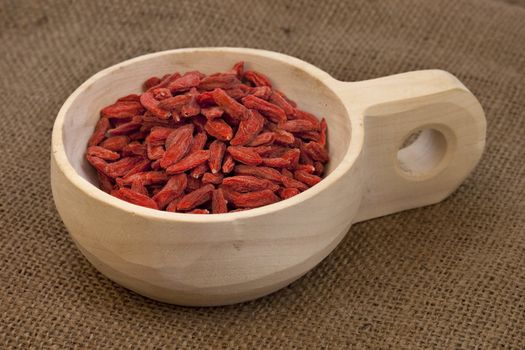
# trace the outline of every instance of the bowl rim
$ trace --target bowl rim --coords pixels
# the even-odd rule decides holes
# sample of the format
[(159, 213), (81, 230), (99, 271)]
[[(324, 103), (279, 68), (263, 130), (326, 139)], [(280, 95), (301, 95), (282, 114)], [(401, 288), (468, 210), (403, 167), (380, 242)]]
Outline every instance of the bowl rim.
[[(335, 87), (342, 83), (321, 69), (309, 63), (295, 57), (273, 51), (257, 49), (230, 47), (197, 47), (166, 50), (138, 56), (115, 64), (100, 71), (93, 75), (80, 85), (66, 100), (60, 109), (55, 120), (52, 133), (51, 152), (57, 166), (64, 176), (84, 194), (108, 205), (129, 213), (151, 219), (163, 220), (171, 222), (200, 223), (216, 223), (240, 220), (266, 215), (294, 206), (315, 196), (336, 182), (347, 173), (357, 160), (363, 146), (363, 133), (358, 131), (362, 124), (353, 120), (352, 115)], [(322, 179), (319, 183), (291, 198), (268, 205), (243, 211), (219, 214), (199, 215), (163, 211), (139, 206), (114, 197), (100, 189), (80, 175), (71, 164), (67, 156), (63, 142), (63, 127), (67, 112), (77, 97), (90, 87), (94, 82), (112, 72), (133, 64), (156, 57), (181, 53), (202, 52), (216, 52), (239, 53), (261, 56), (288, 64), (304, 71), (320, 81), (337, 97), (346, 111), (351, 132), (349, 146), (340, 162), (330, 174)]]

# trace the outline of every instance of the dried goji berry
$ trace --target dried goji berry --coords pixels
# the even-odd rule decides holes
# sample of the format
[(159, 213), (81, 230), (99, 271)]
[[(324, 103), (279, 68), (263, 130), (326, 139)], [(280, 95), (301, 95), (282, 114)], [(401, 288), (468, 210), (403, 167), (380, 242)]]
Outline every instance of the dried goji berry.
[(310, 174), (312, 174), (315, 172), (315, 168), (313, 164), (299, 164), (296, 168), (296, 170), (299, 170), (304, 171)]
[(224, 111), (234, 118), (239, 119), (243, 119), (245, 113), (246, 107), (245, 107), (227, 94), (223, 89), (215, 89), (212, 93), (213, 98), (216, 104), (221, 107)]
[(301, 191), (304, 191), (308, 189), (308, 186), (300, 181), (297, 180), (293, 178), (290, 178), (285, 176), (285, 177), (282, 178), (282, 182), (285, 187), (288, 188), (295, 188)]
[(242, 61), (235, 63), (230, 73), (231, 73), (236, 75), (238, 79), (241, 79), (243, 75), (244, 71), (244, 62)]
[(126, 101), (131, 101), (140, 102), (140, 95), (134, 94), (130, 94), (125, 96), (124, 96), (117, 99), (117, 102)]
[(210, 153), (209, 162), (209, 167), (212, 173), (217, 173), (221, 170), (222, 163), (226, 148), (226, 143), (216, 140), (210, 144), (209, 149)]
[(151, 162), (149, 159), (145, 159), (141, 158), (143, 160), (138, 161), (135, 165), (132, 166), (130, 170), (125, 173), (124, 176), (128, 176), (141, 172), (148, 170), (150, 167)]
[(194, 168), (193, 169), (190, 173), (190, 176), (197, 179), (202, 177), (209, 169), (208, 164), (204, 163), (203, 163), (198, 166)]
[(259, 154), (255, 152), (252, 148), (240, 146), (229, 146), (227, 149), (228, 153), (236, 160), (247, 165), (251, 165), (254, 166), (258, 165), (262, 163), (262, 159)]
[(110, 122), (108, 118), (101, 118), (97, 123), (93, 134), (90, 138), (88, 142), (88, 146), (93, 146), (97, 145), (105, 139), (105, 135), (108, 130), (109, 130), (111, 126)]
[(247, 144), (255, 138), (259, 134), (262, 129), (264, 125), (264, 119), (257, 111), (253, 110), (247, 110), (247, 117), (240, 122), (239, 126), (234, 138), (229, 142), (233, 146), (243, 146)]
[(189, 193), (182, 198), (177, 205), (177, 210), (183, 211), (187, 211), (191, 210), (204, 203), (209, 201), (211, 198), (211, 193), (214, 189), (214, 185), (208, 184), (196, 190)]
[(222, 167), (222, 172), (226, 174), (230, 173), (234, 169), (235, 165), (235, 162), (233, 158), (230, 154), (227, 154), (224, 158), (223, 164)]
[(145, 185), (140, 181), (134, 181), (131, 186), (131, 190), (138, 193), (149, 197), (149, 194), (147, 189)]
[(274, 181), (281, 182), (282, 177), (281, 173), (277, 170), (272, 168), (266, 167), (259, 167), (244, 165), (235, 165), (235, 173), (241, 175), (253, 175), (253, 176)]
[(215, 106), (211, 107), (201, 108), (201, 113), (208, 119), (212, 119), (219, 118), (223, 115), (224, 111), (222, 108)]
[(283, 168), (281, 171), (282, 175), (289, 178), (293, 178), (293, 173), (287, 169)]
[(304, 149), (308, 156), (315, 161), (318, 161), (323, 163), (327, 162), (329, 158), (328, 153), (324, 147), (320, 144), (318, 142), (314, 142), (312, 141), (304, 145)]
[(138, 164), (143, 160), (141, 157), (126, 157), (112, 163), (108, 163), (106, 167), (106, 174), (111, 177), (115, 178), (124, 176)]
[(235, 176), (224, 178), (222, 182), (222, 185), (227, 187), (232, 190), (238, 192), (249, 192), (262, 190), (267, 189), (274, 191), (278, 191), (279, 187), (280, 186), (271, 181), (266, 179), (262, 179), (254, 176), (246, 175), (239, 175)]
[(274, 141), (275, 137), (275, 133), (273, 132), (263, 132), (256, 136), (253, 140), (248, 143), (248, 146), (252, 147), (256, 147), (258, 146), (271, 144)]
[(283, 168), (290, 167), (291, 163), (289, 159), (281, 158), (262, 158), (262, 165), (269, 167), (278, 168)]
[(203, 149), (207, 141), (207, 135), (203, 132), (199, 132), (194, 136), (192, 145), (191, 146), (189, 153), (192, 153), (196, 151), (201, 150)]
[(159, 101), (155, 99), (153, 93), (149, 91), (142, 93), (140, 99), (140, 103), (151, 113), (161, 119), (168, 119), (171, 115), (172, 114), (168, 111), (159, 107)]
[(158, 209), (158, 207), (154, 200), (145, 195), (136, 192), (130, 189), (126, 188), (121, 188), (117, 191), (119, 198), (134, 204), (154, 209)]
[(228, 210), (227, 205), (227, 201), (225, 200), (223, 191), (220, 188), (212, 191), (212, 213), (215, 214), (226, 213)]
[(290, 119), (295, 120), (306, 120), (310, 121), (313, 125), (317, 125), (317, 129), (315, 130), (319, 130), (319, 120), (312, 114), (305, 111), (303, 111), (297, 108), (295, 108), (293, 113), (287, 117)]
[(142, 114), (144, 112), (144, 108), (140, 102), (134, 101), (118, 101), (116, 103), (106, 107), (101, 110), (101, 116), (103, 117), (120, 119), (121, 118), (129, 118), (138, 115)]
[(319, 176), (322, 176), (324, 172), (325, 167), (324, 166), (322, 163), (317, 161), (317, 162), (314, 163), (315, 170), (315, 174)]
[(178, 201), (179, 203), (183, 196), (181, 195), (174, 199), (167, 205), (165, 210), (168, 212), (175, 212), (177, 211), (177, 207)]
[(192, 124), (188, 124), (175, 130), (175, 131), (170, 134), (166, 140), (166, 150), (162, 158), (160, 163), (161, 167), (166, 168), (171, 165), (175, 163), (184, 157), (188, 152), (190, 148), (192, 142), (193, 136), (192, 136), (194, 128)]
[(87, 153), (89, 156), (93, 156), (106, 160), (115, 160), (120, 158), (120, 157), (119, 153), (112, 151), (100, 146), (91, 146), (87, 148)]
[(210, 150), (199, 150), (189, 155), (178, 162), (166, 168), (166, 174), (177, 174), (195, 168), (195, 167), (208, 161)]
[(272, 86), (269, 80), (266, 76), (261, 73), (253, 71), (245, 71), (243, 75), (243, 78), (254, 84), (256, 86), (267, 86), (271, 88)]
[(231, 140), (233, 135), (233, 131), (231, 127), (222, 119), (212, 119), (207, 121), (204, 127), (205, 131), (219, 140), (223, 141), (227, 141)]
[(275, 143), (277, 143), (285, 145), (290, 145), (294, 144), (295, 140), (295, 137), (290, 133), (284, 130), (280, 129), (276, 129), (274, 132), (275, 138)]
[(150, 77), (145, 81), (143, 85), (145, 91), (161, 83), (161, 79), (157, 77)]
[(148, 172), (140, 172), (135, 174), (127, 175), (122, 178), (123, 185), (129, 185), (136, 181), (140, 182), (144, 185), (149, 185), (165, 183), (168, 179), (167, 175), (162, 171), (150, 171)]
[(230, 89), (241, 83), (235, 74), (223, 73), (219, 73), (217, 74), (211, 75), (202, 79), (197, 87), (202, 90), (207, 90), (211, 91), (217, 88), (226, 89)]
[(319, 124), (318, 122), (314, 124), (310, 120), (304, 119), (297, 119), (293, 120), (290, 120), (280, 124), (281, 129), (285, 130), (289, 132), (298, 132), (317, 131), (319, 128)]
[(135, 156), (133, 155), (145, 157), (147, 156), (146, 152), (147, 152), (145, 144), (142, 144), (137, 141), (133, 141), (125, 146), (122, 150), (122, 155), (127, 157), (130, 156)]
[(162, 145), (154, 146), (148, 143), (147, 146), (147, 156), (150, 160), (154, 160), (161, 159), (163, 156), (165, 152), (164, 148)]
[(131, 134), (132, 133), (136, 131), (141, 128), (142, 122), (142, 117), (140, 116), (134, 116), (131, 121), (128, 122), (120, 125), (115, 128), (108, 130), (108, 134), (112, 136), (123, 135)]
[(116, 152), (121, 152), (124, 148), (124, 147), (128, 145), (130, 141), (129, 137), (124, 135), (120, 135), (122, 136), (113, 136), (106, 139), (100, 143), (100, 146), (106, 149)]
[(279, 197), (271, 190), (261, 190), (263, 191), (258, 191), (243, 193), (238, 193), (230, 194), (229, 199), (236, 207), (249, 208), (254, 208), (262, 206), (271, 204), (279, 201)]
[(202, 73), (194, 71), (193, 72), (189, 72), (185, 74), (181, 77), (176, 79), (167, 86), (172, 92), (177, 92), (186, 91), (193, 87), (198, 86), (202, 77), (203, 77)]
[(151, 94), (152, 93), (154, 98), (159, 101), (164, 100), (168, 98), (172, 97), (171, 91), (167, 88), (159, 87), (160, 88), (155, 88), (151, 90)]
[(300, 181), (310, 186), (310, 187), (313, 186), (321, 181), (321, 177), (308, 173), (305, 171), (300, 170), (296, 170), (294, 173), (295, 178)]
[(176, 72), (172, 74), (167, 74), (162, 77), (157, 85), (154, 85), (147, 89), (148, 90), (152, 90), (156, 88), (164, 88), (168, 87), (169, 84), (181, 77), (181, 75), (177, 72)]
[(223, 174), (219, 173), (214, 174), (209, 172), (206, 172), (202, 177), (202, 183), (205, 184), (211, 184), (218, 185), (222, 183), (223, 179)]
[(98, 180), (99, 180), (100, 189), (101, 189), (107, 193), (111, 193), (111, 190), (112, 192), (114, 186), (113, 185), (112, 179), (103, 173), (99, 171), (97, 171)]
[(300, 193), (300, 191), (296, 188), (284, 188), (279, 191), (279, 196), (284, 200), (292, 197)]
[(246, 95), (242, 100), (243, 105), (248, 108), (255, 109), (264, 115), (273, 122), (278, 123), (284, 123), (287, 119), (284, 110), (277, 106), (269, 102), (257, 97), (253, 95)]
[(284, 111), (286, 115), (291, 115), (294, 111), (294, 107), (284, 98), (282, 94), (274, 90), (270, 96), (269, 99), (270, 102), (280, 107)]
[(183, 194), (187, 186), (187, 178), (186, 174), (178, 174), (169, 178), (169, 179), (161, 190), (151, 198), (157, 203), (158, 207), (162, 209), (175, 199)]

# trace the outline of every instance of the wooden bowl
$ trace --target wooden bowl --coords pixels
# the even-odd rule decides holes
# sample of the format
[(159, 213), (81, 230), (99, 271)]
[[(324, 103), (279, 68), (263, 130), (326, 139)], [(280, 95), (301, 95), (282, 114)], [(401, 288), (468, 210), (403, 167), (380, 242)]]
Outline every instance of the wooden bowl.
[[(355, 222), (441, 201), (457, 188), (479, 160), (485, 144), (485, 120), (483, 110), (473, 95), (451, 74), (438, 70), (417, 71), (360, 82), (341, 82), (312, 65), (293, 57), (269, 51), (237, 48), (191, 48), (154, 53), (119, 63), (96, 74), (80, 86), (65, 102), (58, 114), (52, 135), (51, 178), (53, 194), (57, 209), (72, 238), (85, 257), (102, 273), (119, 284), (153, 299), (184, 305), (206, 306), (236, 303), (260, 297), (284, 287), (314, 267), (334, 249)], [(208, 73), (227, 70), (240, 59), (250, 68), (266, 73), (278, 88), (297, 101), (301, 108), (327, 119), (331, 160), (327, 168), (327, 176), (316, 186), (290, 199), (248, 211), (214, 215), (195, 215), (158, 211), (134, 205), (115, 198), (98, 189), (95, 174), (84, 158), (87, 141), (99, 116), (99, 110), (121, 96), (140, 91), (140, 83), (149, 77), (176, 71), (198, 70)], [(399, 150), (408, 136), (423, 129), (414, 143)]]

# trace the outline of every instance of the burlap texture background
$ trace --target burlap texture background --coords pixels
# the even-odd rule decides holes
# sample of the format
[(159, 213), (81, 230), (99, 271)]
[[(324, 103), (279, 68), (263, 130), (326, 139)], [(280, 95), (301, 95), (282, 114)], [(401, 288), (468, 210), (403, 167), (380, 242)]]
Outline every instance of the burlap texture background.
[[(357, 348), (524, 349), (525, 341), (525, 5), (518, 1), (270, 1), (5, 1), (0, 2), (0, 152), (0, 348), (53, 349), (267, 348)], [(128, 291), (104, 278), (77, 252), (54, 208), (49, 183), (49, 150), (51, 127), (61, 104), (80, 83), (103, 68), (137, 55), (167, 49), (196, 46), (239, 46), (269, 49), (293, 55), (312, 63), (342, 80), (362, 80), (416, 69), (441, 68), (456, 74), (474, 93), (484, 107), (488, 121), (487, 147), (480, 165), (456, 193), (439, 205), (413, 210), (355, 225), (340, 246), (317, 268), (284, 290), (259, 300), (235, 306), (212, 308), (186, 308), (154, 302)]]

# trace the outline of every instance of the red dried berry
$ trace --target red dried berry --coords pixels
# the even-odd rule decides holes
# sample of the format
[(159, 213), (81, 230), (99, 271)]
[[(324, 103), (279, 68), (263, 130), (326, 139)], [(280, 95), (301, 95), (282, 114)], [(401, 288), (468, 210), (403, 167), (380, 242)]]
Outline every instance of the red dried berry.
[(212, 213), (215, 214), (226, 213), (228, 210), (227, 206), (227, 202), (224, 196), (223, 190), (219, 188), (219, 189), (213, 191), (212, 194)]
[(270, 102), (280, 107), (284, 111), (286, 115), (292, 115), (294, 111), (294, 107), (284, 98), (282, 94), (274, 90), (270, 96), (269, 101)]
[(255, 152), (252, 148), (240, 146), (231, 146), (227, 148), (228, 153), (236, 160), (247, 165), (251, 165), (254, 166), (258, 165), (262, 163), (262, 159), (259, 154)]
[(306, 172), (301, 170), (296, 170), (294, 173), (295, 178), (311, 187), (312, 186), (313, 186), (321, 181), (321, 177)]
[(181, 199), (177, 205), (177, 211), (187, 211), (191, 210), (204, 203), (209, 201), (211, 198), (211, 193), (214, 189), (214, 185), (208, 184), (194, 191), (193, 191), (186, 195)]
[(208, 165), (209, 164), (203, 163), (198, 166), (194, 168), (193, 169), (190, 174), (190, 176), (197, 179), (202, 177), (209, 169)]
[(108, 130), (110, 129), (111, 125), (108, 118), (101, 118), (97, 123), (93, 134), (90, 138), (88, 142), (88, 146), (95, 146), (97, 145), (105, 139), (105, 135)]
[(130, 189), (126, 188), (120, 188), (117, 192), (119, 198), (131, 203), (134, 204), (154, 209), (158, 209), (157, 203), (147, 196), (143, 194), (138, 193)]
[(224, 111), (234, 118), (239, 119), (239, 120), (244, 118), (246, 107), (239, 103), (231, 97), (222, 89), (216, 89), (212, 91), (212, 96), (216, 104), (221, 107)]
[(251, 141), (247, 144), (247, 145), (251, 147), (255, 147), (263, 145), (268, 145), (272, 143), (275, 139), (275, 133), (273, 132), (263, 132), (258, 135)]
[(158, 207), (162, 209), (166, 207), (170, 203), (178, 197), (182, 195), (187, 186), (187, 178), (186, 174), (178, 174), (169, 178), (163, 188), (153, 196), (153, 200), (156, 202)]
[(112, 151), (100, 146), (91, 146), (87, 148), (87, 153), (89, 156), (93, 156), (106, 160), (115, 160), (120, 158), (120, 157), (119, 153), (115, 152)]
[(219, 118), (224, 114), (224, 110), (222, 108), (215, 106), (211, 107), (201, 108), (201, 113), (208, 119), (212, 119)]
[(195, 167), (208, 161), (210, 150), (199, 150), (189, 155), (178, 162), (166, 168), (166, 174), (177, 174), (195, 168)]
[(206, 172), (202, 177), (202, 183), (205, 184), (211, 184), (218, 185), (222, 183), (223, 179), (223, 174), (219, 173), (214, 174), (209, 172)]
[(235, 165), (235, 162), (233, 158), (230, 154), (226, 154), (226, 155), (224, 158), (224, 159), (222, 167), (222, 172), (226, 174), (230, 173), (234, 169)]
[(244, 175), (239, 175), (235, 176), (224, 178), (222, 182), (222, 185), (227, 187), (232, 190), (238, 192), (249, 192), (263, 190), (268, 189), (273, 191), (277, 191), (280, 186), (271, 181), (266, 179), (262, 179), (254, 176)]
[(260, 191), (251, 192), (243, 193), (234, 193), (229, 195), (229, 199), (236, 207), (247, 208), (254, 208), (262, 206), (271, 204), (279, 201), (279, 197), (271, 190), (264, 190)]
[(204, 129), (207, 133), (222, 141), (227, 141), (231, 140), (233, 135), (233, 131), (231, 127), (222, 119), (211, 119), (206, 122)]
[(243, 78), (254, 84), (256, 86), (267, 86), (271, 88), (272, 86), (269, 80), (266, 76), (261, 73), (253, 71), (245, 71), (243, 75)]
[(247, 144), (255, 138), (259, 134), (262, 129), (264, 125), (264, 119), (257, 111), (253, 110), (246, 110), (247, 117), (240, 122), (239, 126), (234, 138), (229, 142), (233, 146), (243, 146)]
[(210, 152), (209, 163), (209, 167), (212, 173), (217, 173), (221, 170), (222, 163), (226, 148), (226, 144), (223, 142), (216, 140), (210, 144), (209, 148)]
[(218, 73), (204, 78), (199, 82), (198, 88), (201, 90), (206, 90), (210, 91), (217, 88), (226, 89), (230, 89), (241, 83), (235, 74), (222, 73)]
[(328, 153), (320, 143), (311, 141), (304, 145), (304, 149), (306, 153), (309, 157), (315, 161), (318, 161), (323, 163), (327, 162), (329, 158)]
[(153, 94), (151, 91), (147, 91), (142, 94), (140, 98), (140, 103), (151, 113), (157, 117), (161, 119), (168, 119), (171, 115), (172, 114), (168, 111), (159, 107), (159, 101), (155, 99)]
[(193, 136), (192, 137), (194, 126), (189, 124), (175, 130), (172, 134), (169, 135), (166, 141), (166, 151), (163, 156), (160, 163), (161, 167), (166, 168), (182, 159), (188, 152), (190, 148), (192, 142)]
[(188, 72), (181, 77), (176, 79), (167, 86), (172, 92), (177, 92), (186, 91), (194, 87), (198, 86), (202, 77), (202, 73), (196, 72)]
[(242, 97), (242, 102), (245, 107), (257, 110), (271, 121), (277, 123), (283, 123), (287, 120), (285, 112), (279, 107), (269, 102), (257, 97), (253, 95), (249, 95), (243, 98)]
[(300, 191), (296, 188), (284, 188), (279, 191), (279, 196), (284, 200), (292, 197), (300, 193)]
[(106, 139), (100, 143), (100, 146), (111, 151), (118, 152), (122, 152), (123, 148), (128, 145), (130, 141), (129, 137), (124, 135), (120, 135), (122, 136), (113, 136)]
[(235, 173), (241, 175), (253, 175), (253, 176), (278, 182), (281, 182), (282, 177), (281, 173), (277, 170), (272, 168), (266, 167), (259, 167), (244, 165), (236, 165), (235, 168)]

